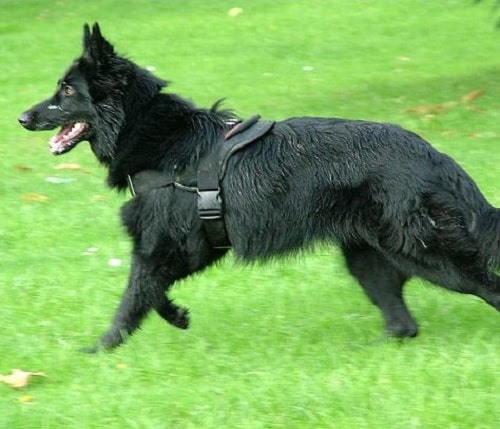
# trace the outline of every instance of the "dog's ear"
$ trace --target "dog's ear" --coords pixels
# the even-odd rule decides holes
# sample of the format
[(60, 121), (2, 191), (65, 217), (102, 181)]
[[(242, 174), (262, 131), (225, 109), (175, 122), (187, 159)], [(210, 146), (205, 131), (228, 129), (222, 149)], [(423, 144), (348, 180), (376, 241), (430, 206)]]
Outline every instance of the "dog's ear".
[(114, 47), (103, 37), (98, 23), (96, 22), (93, 26), (91, 31), (88, 24), (84, 24), (83, 44), (84, 56), (87, 60), (92, 60), (98, 64), (106, 63), (114, 54)]
[(83, 32), (84, 30), (83, 39), (83, 49), (86, 50), (90, 48), (91, 33), (89, 25), (86, 22), (84, 25)]

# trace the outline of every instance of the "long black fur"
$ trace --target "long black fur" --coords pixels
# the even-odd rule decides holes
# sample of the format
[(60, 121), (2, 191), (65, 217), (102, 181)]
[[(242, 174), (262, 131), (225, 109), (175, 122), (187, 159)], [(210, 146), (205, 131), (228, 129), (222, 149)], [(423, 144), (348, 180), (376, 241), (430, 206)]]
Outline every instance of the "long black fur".
[[(389, 334), (401, 337), (416, 336), (418, 329), (403, 300), (403, 286), (410, 277), (418, 276), (454, 291), (476, 295), (500, 310), (500, 279), (494, 272), (500, 261), (500, 211), (488, 203), (470, 177), (449, 157), (438, 152), (419, 136), (394, 125), (344, 119), (300, 117), (276, 123), (272, 131), (231, 158), (221, 187), (224, 196), (226, 226), (235, 254), (243, 261), (266, 259), (310, 247), (317, 242), (334, 243), (342, 248), (348, 268), (383, 314)], [(117, 53), (95, 24), (92, 30), (85, 24), (82, 56), (75, 60), (60, 82), (55, 95), (22, 114), (19, 120), (29, 130), (42, 130), (79, 122), (86, 124), (85, 131), (72, 141), (50, 145), (56, 154), (67, 152), (83, 139), (88, 141), (96, 157), (108, 170), (108, 184), (119, 191), (127, 188), (127, 177), (143, 170), (155, 170), (182, 177), (195, 177), (200, 159), (210, 152), (228, 129), (232, 114), (216, 109), (199, 109), (176, 95), (160, 92), (166, 83)], [(141, 194), (127, 202), (122, 209), (122, 220), (133, 242), (132, 267), (127, 287), (110, 329), (91, 350), (115, 348), (137, 329), (146, 315), (153, 309), (175, 327), (188, 327), (188, 314), (169, 299), (167, 293), (177, 281), (203, 269), (221, 258), (227, 251), (211, 249), (197, 216), (197, 195), (171, 186)]]

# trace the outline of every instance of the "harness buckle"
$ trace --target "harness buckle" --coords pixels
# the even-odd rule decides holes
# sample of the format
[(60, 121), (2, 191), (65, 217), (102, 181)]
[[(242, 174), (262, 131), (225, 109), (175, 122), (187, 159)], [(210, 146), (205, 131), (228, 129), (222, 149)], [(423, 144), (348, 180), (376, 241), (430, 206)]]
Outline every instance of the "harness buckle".
[(222, 219), (222, 201), (220, 193), (220, 188), (215, 190), (198, 190), (198, 211), (200, 219), (209, 220)]

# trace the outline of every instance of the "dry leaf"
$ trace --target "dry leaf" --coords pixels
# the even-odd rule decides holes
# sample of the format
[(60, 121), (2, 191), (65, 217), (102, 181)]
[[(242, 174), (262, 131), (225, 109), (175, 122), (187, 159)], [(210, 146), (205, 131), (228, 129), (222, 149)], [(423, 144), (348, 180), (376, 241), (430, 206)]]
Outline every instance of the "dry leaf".
[(441, 133), (442, 136), (447, 137), (452, 137), (456, 135), (457, 133), (457, 131), (451, 130), (446, 130)]
[(235, 17), (239, 15), (243, 12), (243, 9), (239, 7), (233, 7), (228, 11), (228, 15), (231, 17)]
[(81, 169), (81, 166), (79, 164), (75, 163), (61, 163), (54, 167), (55, 169), (60, 170), (77, 170)]
[(422, 115), (438, 113), (449, 109), (457, 105), (459, 103), (452, 101), (454, 102), (442, 103), (444, 104), (423, 105), (408, 109), (404, 112), (418, 114)]
[(12, 369), (11, 374), (7, 375), (0, 375), (0, 380), (14, 388), (19, 389), (17, 388), (22, 388), (28, 385), (29, 381), (32, 376), (41, 376), (45, 377), (45, 374), (42, 372), (28, 372), (18, 369)]
[(45, 203), (48, 201), (48, 197), (44, 195), (36, 193), (27, 193), (29, 194), (25, 194), (22, 196), (22, 200), (28, 202), (38, 202)]
[(469, 103), (473, 101), (484, 94), (485, 91), (482, 89), (477, 89), (466, 94), (461, 97), (460, 102), (454, 101), (449, 102), (441, 104), (425, 105), (419, 106), (405, 110), (406, 113), (421, 114), (419, 115), (435, 114), (447, 110), (456, 106), (460, 103)]
[(20, 403), (24, 403), (24, 404), (33, 402), (34, 398), (32, 395), (22, 395), (22, 396), (18, 398), (18, 400)]
[(33, 168), (23, 165), (15, 165), (14, 167), (17, 171), (21, 172), (25, 172), (33, 170), (31, 169)]
[(485, 91), (482, 89), (477, 89), (466, 94), (461, 97), (461, 102), (466, 103), (471, 102), (483, 95)]

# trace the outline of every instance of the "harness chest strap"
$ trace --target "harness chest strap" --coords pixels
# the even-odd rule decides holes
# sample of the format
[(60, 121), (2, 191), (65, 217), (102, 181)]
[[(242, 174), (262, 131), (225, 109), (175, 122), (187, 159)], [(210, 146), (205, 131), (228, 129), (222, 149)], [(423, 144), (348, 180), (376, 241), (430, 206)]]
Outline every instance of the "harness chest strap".
[(217, 145), (215, 149), (200, 160), (197, 175), (197, 187), (183, 185), (179, 180), (179, 177), (152, 170), (144, 170), (132, 176), (127, 176), (130, 191), (133, 196), (159, 188), (173, 186), (181, 190), (198, 193), (198, 213), (203, 222), (204, 231), (211, 246), (217, 249), (226, 249), (232, 247), (225, 226), (223, 197), (220, 184), (226, 173), (228, 161), (232, 155), (264, 135), (273, 127), (274, 121), (259, 121), (260, 116), (256, 115), (246, 121), (236, 124), (225, 136), (224, 140)]

